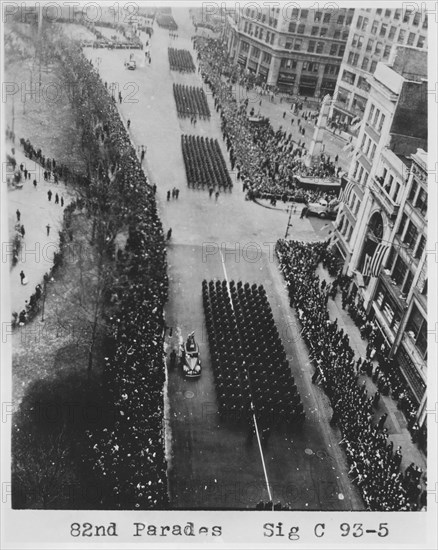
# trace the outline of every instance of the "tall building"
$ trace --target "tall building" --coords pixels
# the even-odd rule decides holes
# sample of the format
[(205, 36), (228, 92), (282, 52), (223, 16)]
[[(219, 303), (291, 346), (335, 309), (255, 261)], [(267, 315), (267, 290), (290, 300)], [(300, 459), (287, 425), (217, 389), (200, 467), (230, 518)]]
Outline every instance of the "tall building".
[(387, 62), (390, 58), (393, 47), (404, 45), (420, 48), (427, 48), (427, 14), (410, 8), (398, 9), (355, 9), (337, 84), (334, 96), (334, 102), (330, 117), (349, 124), (362, 120), (370, 88), (369, 79), (374, 73), (379, 62)]
[(369, 78), (370, 87), (369, 96), (342, 199), (333, 246), (344, 262), (344, 271), (351, 275), (369, 319), (373, 319), (408, 385), (412, 396), (418, 407), (418, 422), (424, 423), (426, 398), (427, 316), (426, 296), (427, 292), (426, 238), (427, 232), (427, 118), (427, 53), (420, 48), (398, 47), (393, 50), (388, 64), (378, 63), (373, 76)]
[(333, 96), (353, 17), (354, 9), (321, 10), (292, 8), (286, 5), (283, 9), (258, 7), (254, 4), (249, 7), (240, 8), (228, 17), (225, 32), (229, 54), (233, 60), (243, 68), (259, 77), (260, 81), (272, 86), (277, 86), (281, 92), (310, 97), (322, 97), (328, 94)]

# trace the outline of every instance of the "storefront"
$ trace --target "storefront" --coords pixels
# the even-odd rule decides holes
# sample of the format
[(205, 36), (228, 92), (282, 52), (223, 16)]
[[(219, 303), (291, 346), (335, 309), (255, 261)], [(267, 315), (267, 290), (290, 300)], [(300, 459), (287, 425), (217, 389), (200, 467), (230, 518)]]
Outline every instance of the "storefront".
[(302, 75), (301, 80), (300, 78), (299, 93), (300, 95), (308, 97), (313, 97), (315, 94), (317, 86), (318, 78), (315, 76)]
[(295, 84), (296, 79), (296, 75), (292, 73), (284, 72), (279, 72), (279, 74), (277, 82), (277, 86), (280, 92), (286, 93), (288, 92), (293, 93), (293, 88)]

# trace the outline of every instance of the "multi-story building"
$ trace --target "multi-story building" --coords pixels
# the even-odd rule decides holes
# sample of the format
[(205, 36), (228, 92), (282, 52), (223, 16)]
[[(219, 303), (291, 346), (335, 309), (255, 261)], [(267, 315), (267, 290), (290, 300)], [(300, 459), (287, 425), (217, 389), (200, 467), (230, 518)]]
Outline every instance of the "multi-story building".
[(427, 216), (427, 100), (427, 53), (419, 48), (398, 47), (394, 49), (388, 64), (378, 63), (373, 76), (369, 78), (370, 85), (369, 96), (342, 199), (333, 245), (344, 261), (344, 271), (351, 275), (369, 317), (373, 318), (408, 384), (419, 408), (418, 419), (421, 424), (424, 420), (426, 397), (427, 310), (426, 303), (427, 281), (426, 252)]
[(262, 8), (252, 4), (249, 8), (244, 7), (228, 16), (225, 32), (230, 57), (243, 68), (259, 77), (261, 81), (271, 86), (277, 86), (281, 92), (308, 97), (322, 97), (328, 94), (333, 96), (353, 17), (354, 10), (343, 8), (334, 10), (287, 8)]
[(420, 48), (427, 48), (427, 15), (423, 11), (413, 10), (411, 4), (406, 4), (407, 8), (391, 9), (355, 9), (337, 84), (334, 96), (334, 101), (330, 117), (349, 124), (362, 120), (370, 88), (369, 78), (374, 73), (379, 62), (387, 62), (391, 55), (391, 50), (398, 45), (405, 45)]

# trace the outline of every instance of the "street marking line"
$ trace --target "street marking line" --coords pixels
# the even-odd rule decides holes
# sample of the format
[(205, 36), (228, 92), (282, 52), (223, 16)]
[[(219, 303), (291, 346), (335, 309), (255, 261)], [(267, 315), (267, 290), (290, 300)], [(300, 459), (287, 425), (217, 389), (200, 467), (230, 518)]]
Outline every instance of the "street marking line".
[[(253, 418), (258, 444), (262, 465), (265, 478), (266, 486), (269, 498), (269, 501), (273, 501), (266, 467), (263, 453), (261, 443), (258, 426), (255, 414), (253, 411)], [(232, 308), (234, 312), (234, 308), (229, 287), (229, 283), (222, 251), (220, 251), (223, 270), (225, 278), (227, 282), (227, 290)], [(255, 408), (252, 400), (251, 399), (251, 408), (254, 412)]]

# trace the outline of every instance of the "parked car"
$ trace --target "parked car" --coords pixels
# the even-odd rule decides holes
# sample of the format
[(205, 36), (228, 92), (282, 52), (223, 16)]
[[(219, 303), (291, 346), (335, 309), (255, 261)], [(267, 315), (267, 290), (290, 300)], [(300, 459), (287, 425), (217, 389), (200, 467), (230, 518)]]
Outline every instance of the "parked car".
[(183, 373), (185, 377), (190, 378), (198, 378), (201, 374), (202, 369), (198, 344), (195, 342), (194, 333), (191, 333), (188, 337), (186, 342), (182, 346), (182, 359)]

